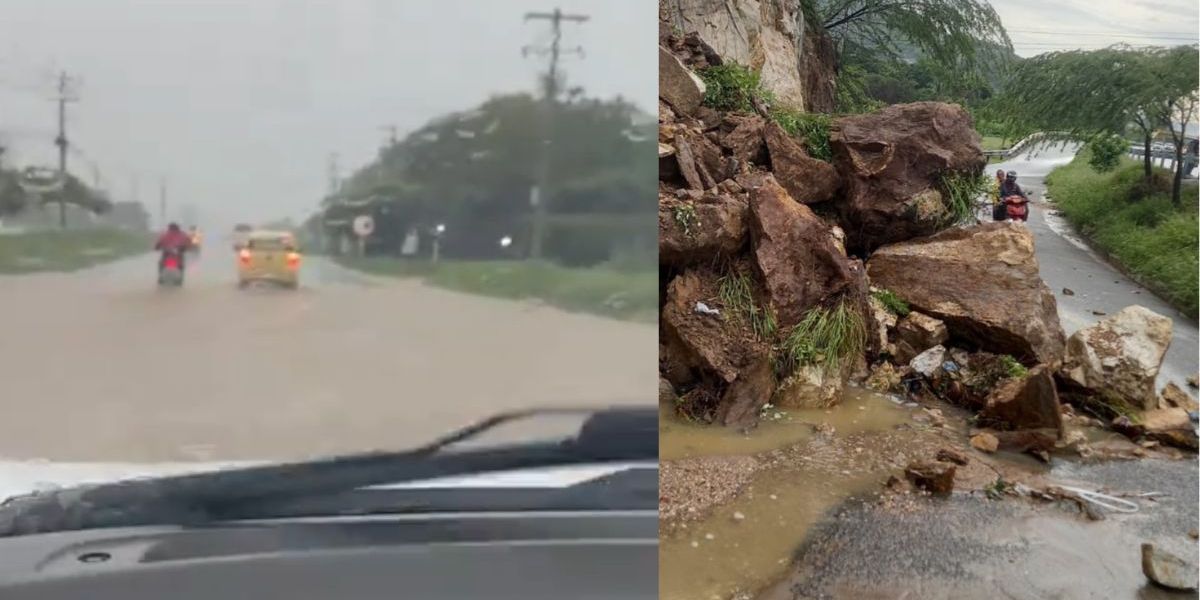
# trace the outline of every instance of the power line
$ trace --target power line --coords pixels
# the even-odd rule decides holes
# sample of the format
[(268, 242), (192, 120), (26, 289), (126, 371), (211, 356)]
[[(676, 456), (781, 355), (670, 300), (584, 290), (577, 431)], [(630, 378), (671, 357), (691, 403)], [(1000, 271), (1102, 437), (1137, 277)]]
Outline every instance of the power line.
[(533, 210), (533, 220), (529, 256), (535, 260), (541, 258), (548, 213), (549, 195), (548, 190), (550, 157), (553, 150), (549, 144), (553, 137), (557, 98), (560, 89), (558, 65), (563, 54), (575, 54), (583, 57), (582, 46), (564, 50), (561, 46), (563, 21), (581, 23), (591, 19), (587, 15), (563, 13), (558, 7), (552, 13), (530, 12), (525, 14), (525, 21), (536, 20), (550, 21), (552, 39), (549, 47), (527, 45), (522, 48), (522, 55), (550, 56), (544, 84), (544, 115), (542, 122), (540, 157), (536, 171), (535, 185), (530, 191), (530, 200)]

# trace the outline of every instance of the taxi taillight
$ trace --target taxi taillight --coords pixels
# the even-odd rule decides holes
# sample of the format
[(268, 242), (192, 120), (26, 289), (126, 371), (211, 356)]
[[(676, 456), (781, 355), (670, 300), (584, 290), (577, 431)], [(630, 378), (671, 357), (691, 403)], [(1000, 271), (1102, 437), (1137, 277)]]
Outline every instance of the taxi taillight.
[(239, 253), (239, 257), (240, 261), (244, 264), (249, 264), (251, 257), (251, 253), (246, 249), (242, 249)]
[(287, 264), (290, 269), (295, 269), (299, 267), (300, 259), (301, 257), (299, 253), (295, 252), (291, 252), (287, 254)]

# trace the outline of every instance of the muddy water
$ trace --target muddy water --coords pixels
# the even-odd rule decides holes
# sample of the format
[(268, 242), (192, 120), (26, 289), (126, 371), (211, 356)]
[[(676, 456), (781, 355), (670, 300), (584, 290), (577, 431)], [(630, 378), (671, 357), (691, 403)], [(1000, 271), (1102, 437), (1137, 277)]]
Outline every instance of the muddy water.
[(838, 434), (848, 434), (888, 429), (909, 420), (911, 410), (900, 406), (894, 397), (881, 395), (858, 388), (849, 388), (841, 404), (828, 410), (767, 410), (763, 419), (753, 431), (744, 433), (732, 428), (709, 426), (700, 426), (683, 421), (671, 411), (665, 409), (660, 418), (660, 459), (667, 460), (698, 456), (721, 456), (754, 454), (810, 441), (815, 435), (814, 427), (820, 425), (833, 426)]
[[(868, 447), (876, 437), (855, 435), (890, 430), (911, 420), (913, 409), (900, 406), (886, 396), (855, 390), (849, 393), (840, 406), (827, 410), (788, 411), (775, 418), (774, 410), (754, 432), (744, 434), (726, 429), (688, 425), (668, 415), (660, 421), (660, 456), (665, 460), (694, 456), (763, 454), (784, 447), (803, 447), (799, 459), (770, 464), (770, 458), (734, 501), (718, 507), (702, 521), (683, 524), (664, 532), (660, 545), (660, 598), (671, 600), (700, 600), (744, 597), (785, 575), (794, 552), (810, 528), (835, 506), (854, 496), (876, 493), (889, 465), (874, 460), (855, 465), (854, 455), (878, 455), (890, 453), (888, 448)], [(836, 448), (813, 430), (818, 426), (835, 428), (835, 439), (856, 438), (847, 448)]]

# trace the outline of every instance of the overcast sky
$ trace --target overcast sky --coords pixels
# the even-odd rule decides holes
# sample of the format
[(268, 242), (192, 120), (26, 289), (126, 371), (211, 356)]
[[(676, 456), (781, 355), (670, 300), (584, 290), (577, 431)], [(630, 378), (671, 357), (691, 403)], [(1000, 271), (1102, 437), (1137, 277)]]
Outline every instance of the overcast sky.
[(990, 0), (1008, 30), (1017, 54), (1026, 57), (1053, 51), (1076, 49), (1097, 49), (1117, 43), (1170, 46), (1197, 42), (1200, 37), (1200, 3), (1196, 0)]
[(68, 134), (80, 152), (71, 156), (71, 172), (91, 181), (93, 162), (116, 199), (128, 198), (136, 176), (140, 198), (152, 212), (157, 211), (158, 179), (166, 176), (171, 206), (195, 205), (204, 224), (223, 227), (235, 221), (307, 216), (327, 188), (327, 162), (330, 152), (340, 153), (343, 176), (372, 158), (386, 135), (381, 127), (394, 124), (402, 136), (434, 116), (474, 106), (496, 92), (533, 91), (545, 60), (521, 57), (521, 45), (550, 41), (546, 21), (522, 22), (525, 11), (562, 10), (591, 15), (588, 23), (564, 25), (564, 46), (584, 46), (586, 57), (565, 62), (569, 80), (599, 97), (625, 96), (649, 112), (656, 108), (656, 3), (652, 0), (157, 0), (3, 0), (0, 4), (0, 138), (11, 148), (5, 162), (56, 164), (53, 74), (62, 68), (78, 79), (78, 102), (68, 105)]

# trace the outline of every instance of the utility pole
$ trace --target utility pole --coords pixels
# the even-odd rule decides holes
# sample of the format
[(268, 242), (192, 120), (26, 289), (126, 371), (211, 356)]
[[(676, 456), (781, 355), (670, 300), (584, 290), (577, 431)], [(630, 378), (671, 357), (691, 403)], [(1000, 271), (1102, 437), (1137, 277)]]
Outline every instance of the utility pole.
[(576, 54), (583, 57), (582, 46), (564, 50), (561, 46), (563, 21), (581, 23), (589, 19), (588, 15), (565, 14), (557, 7), (552, 13), (529, 12), (525, 14), (525, 21), (536, 20), (546, 20), (550, 22), (552, 33), (552, 40), (549, 48), (528, 46), (522, 48), (523, 57), (532, 54), (549, 57), (548, 70), (543, 83), (543, 117), (541, 121), (541, 144), (539, 161), (535, 171), (535, 185), (530, 192), (530, 200), (533, 210), (533, 219), (529, 257), (536, 260), (542, 258), (549, 203), (550, 158), (554, 149), (550, 147), (555, 131), (554, 122), (557, 111), (557, 100), (559, 89), (559, 62), (563, 54)]
[(59, 74), (57, 89), (58, 117), (58, 133), (55, 142), (59, 150), (59, 163), (58, 174), (62, 187), (59, 191), (59, 207), (60, 227), (64, 229), (67, 227), (65, 205), (67, 186), (67, 157), (69, 143), (65, 133), (66, 121), (66, 103), (77, 101), (69, 89), (71, 81), (68, 74), (64, 71)]
[(328, 156), (328, 165), (327, 169), (329, 181), (329, 195), (336, 195), (340, 188), (340, 178), (338, 162), (338, 155), (335, 151)]
[(160, 222), (164, 230), (168, 222), (167, 217), (167, 186), (165, 177), (160, 179), (159, 203)]

